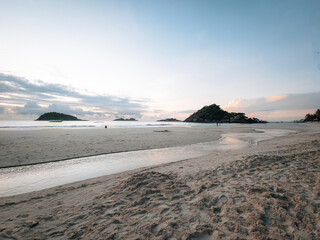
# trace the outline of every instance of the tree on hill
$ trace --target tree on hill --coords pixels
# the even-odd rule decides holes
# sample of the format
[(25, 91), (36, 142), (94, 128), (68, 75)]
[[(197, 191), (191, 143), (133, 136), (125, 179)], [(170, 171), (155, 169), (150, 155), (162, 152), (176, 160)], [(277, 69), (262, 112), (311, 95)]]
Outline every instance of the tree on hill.
[(175, 118), (165, 118), (167, 119), (156, 120), (159, 122), (181, 122), (181, 121)]
[(305, 122), (312, 121), (320, 121), (320, 109), (317, 109), (314, 114), (308, 114), (305, 116), (305, 120), (304, 120)]
[(117, 118), (119, 119), (114, 119), (114, 121), (138, 121), (136, 119), (132, 118), (125, 119), (123, 118)]
[(37, 120), (38, 121), (53, 121), (57, 120), (68, 121), (81, 121), (81, 120), (74, 116), (61, 113), (53, 112), (49, 112), (41, 115)]
[(187, 122), (200, 122), (209, 123), (216, 122), (220, 122), (224, 119), (228, 119), (228, 112), (225, 111), (221, 109), (219, 105), (213, 104), (209, 106), (204, 106), (204, 107), (193, 114), (184, 121)]
[(213, 105), (206, 106), (194, 113), (184, 121), (186, 122), (190, 122), (211, 123), (265, 123), (265, 121), (262, 121), (256, 118), (249, 118), (244, 114), (246, 113), (240, 113), (232, 112), (230, 113), (220, 108), (220, 106), (215, 104), (211, 104)]

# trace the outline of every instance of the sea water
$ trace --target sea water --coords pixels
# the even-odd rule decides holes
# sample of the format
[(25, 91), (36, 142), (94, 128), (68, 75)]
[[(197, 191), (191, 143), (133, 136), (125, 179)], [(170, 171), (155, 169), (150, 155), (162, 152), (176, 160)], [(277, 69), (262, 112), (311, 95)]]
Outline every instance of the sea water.
[[(0, 131), (11, 130), (9, 131), (16, 130), (26, 130), (55, 129), (59, 128), (68, 129), (82, 129), (105, 128), (106, 125), (109, 128), (131, 128), (152, 127), (182, 127), (201, 126), (205, 124), (201, 123), (197, 123), (177, 122), (153, 122), (131, 121), (64, 121), (60, 122), (40, 121), (0, 121)], [(205, 125), (215, 125), (214, 123), (210, 124), (211, 123)]]

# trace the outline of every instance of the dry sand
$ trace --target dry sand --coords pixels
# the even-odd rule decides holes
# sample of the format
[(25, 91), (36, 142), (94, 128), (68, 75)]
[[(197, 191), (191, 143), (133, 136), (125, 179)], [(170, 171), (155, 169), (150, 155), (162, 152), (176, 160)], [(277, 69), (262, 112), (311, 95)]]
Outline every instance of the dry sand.
[(223, 128), (214, 128), (206, 127), (202, 128), (198, 127), (186, 128), (113, 128), (103, 129), (56, 129), (44, 130), (22, 131), (0, 131), (0, 167), (14, 166), (65, 159), (118, 152), (159, 148), (178, 146), (201, 142), (214, 141), (220, 138), (221, 131), (223, 133)]
[(0, 239), (320, 239), (320, 124), (301, 126), (304, 131), (299, 133), (262, 142), (245, 150), (235, 150), (217, 153), (199, 158), (97, 178), (31, 193), (0, 199)]

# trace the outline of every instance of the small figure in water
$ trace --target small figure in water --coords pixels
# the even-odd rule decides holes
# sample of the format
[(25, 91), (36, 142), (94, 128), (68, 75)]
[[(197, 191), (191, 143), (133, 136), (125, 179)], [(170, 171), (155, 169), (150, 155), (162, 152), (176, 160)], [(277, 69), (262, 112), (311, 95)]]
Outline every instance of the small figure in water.
[(105, 125), (105, 128), (107, 128), (107, 125)]

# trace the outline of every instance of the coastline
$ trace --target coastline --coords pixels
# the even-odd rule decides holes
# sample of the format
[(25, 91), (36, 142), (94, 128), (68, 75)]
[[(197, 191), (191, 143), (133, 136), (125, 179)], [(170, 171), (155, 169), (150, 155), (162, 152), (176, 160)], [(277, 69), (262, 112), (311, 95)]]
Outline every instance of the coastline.
[(161, 239), (165, 238), (188, 239), (260, 238), (269, 237), (277, 239), (286, 238), (317, 239), (320, 235), (319, 183), (320, 179), (320, 125), (308, 125), (299, 133), (264, 141), (245, 149), (220, 152), (205, 156), (167, 164), (139, 169), (69, 184), (35, 192), (0, 199), (0, 226), (6, 226), (0, 229), (0, 238), (11, 237), (29, 239), (58, 238), (115, 239)]

